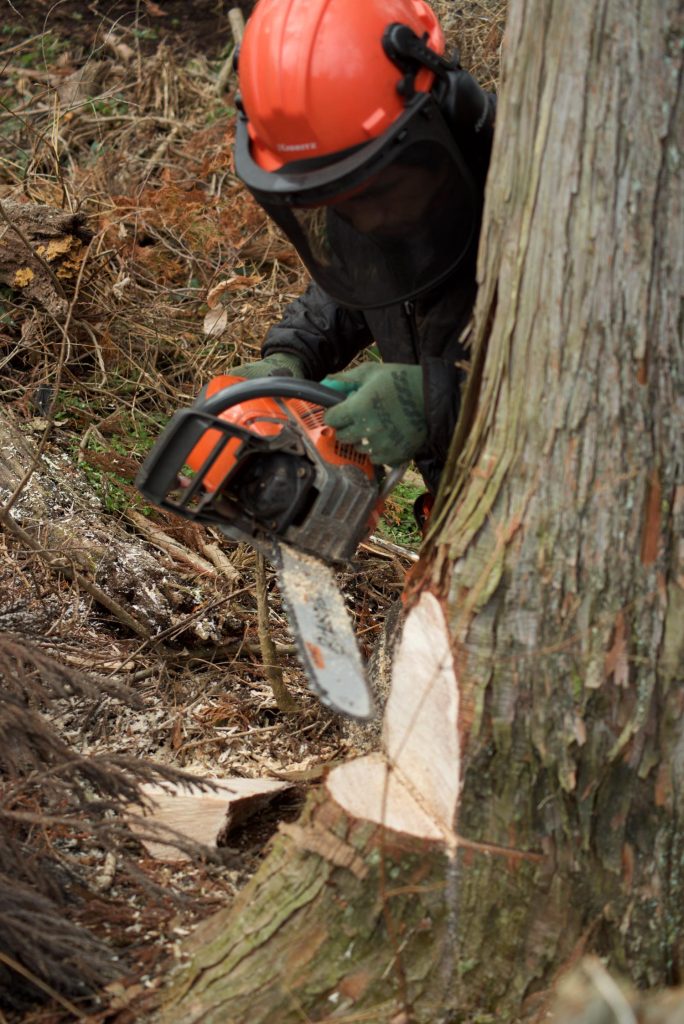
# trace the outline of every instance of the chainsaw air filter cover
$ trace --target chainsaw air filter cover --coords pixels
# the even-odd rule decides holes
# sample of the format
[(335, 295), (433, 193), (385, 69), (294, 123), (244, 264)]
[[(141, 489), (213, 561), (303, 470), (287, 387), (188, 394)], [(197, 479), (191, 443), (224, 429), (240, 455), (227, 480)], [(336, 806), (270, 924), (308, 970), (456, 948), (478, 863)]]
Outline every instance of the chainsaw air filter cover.
[(358, 545), (373, 528), (380, 513), (382, 472), (352, 447), (337, 442), (334, 430), (324, 424), (324, 408), (341, 400), (340, 394), (319, 384), (279, 377), (246, 381), (224, 375), (211, 381), (193, 407), (176, 413), (148, 456), (136, 481), (143, 494), (154, 503), (194, 520), (216, 524), (233, 540), (246, 541), (270, 554), (274, 542), (283, 541), (331, 562), (345, 563), (352, 557)]

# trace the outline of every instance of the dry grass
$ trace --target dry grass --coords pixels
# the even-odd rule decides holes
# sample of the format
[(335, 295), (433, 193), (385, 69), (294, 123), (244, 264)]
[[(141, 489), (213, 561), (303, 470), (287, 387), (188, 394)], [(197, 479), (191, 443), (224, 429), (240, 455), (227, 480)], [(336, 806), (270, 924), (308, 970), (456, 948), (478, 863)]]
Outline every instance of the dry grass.
[(507, 0), (466, 0), (462, 2), (455, 0), (431, 0), (431, 5), (438, 15), (443, 26), (449, 51), (457, 50), (464, 68), (471, 72), (484, 89), (496, 91), (499, 74), (500, 53), (505, 23)]

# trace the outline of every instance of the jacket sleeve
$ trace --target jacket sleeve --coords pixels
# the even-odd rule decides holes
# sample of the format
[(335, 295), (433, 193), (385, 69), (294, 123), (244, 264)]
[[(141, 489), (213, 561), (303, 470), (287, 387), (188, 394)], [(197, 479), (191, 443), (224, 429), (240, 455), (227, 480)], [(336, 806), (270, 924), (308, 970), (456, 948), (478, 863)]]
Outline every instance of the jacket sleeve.
[(305, 293), (287, 306), (282, 320), (268, 330), (262, 348), (262, 355), (266, 356), (276, 352), (284, 352), (295, 355), (302, 361), (307, 377), (313, 380), (321, 380), (327, 375), (344, 369), (355, 356), (372, 341), (371, 333), (362, 312), (338, 306), (316, 283), (311, 283)]
[(446, 460), (460, 409), (461, 397), (467, 374), (464, 369), (453, 361), (437, 357), (426, 357), (421, 360), (424, 382), (425, 406), (428, 430), (427, 447), (433, 457), (443, 464)]

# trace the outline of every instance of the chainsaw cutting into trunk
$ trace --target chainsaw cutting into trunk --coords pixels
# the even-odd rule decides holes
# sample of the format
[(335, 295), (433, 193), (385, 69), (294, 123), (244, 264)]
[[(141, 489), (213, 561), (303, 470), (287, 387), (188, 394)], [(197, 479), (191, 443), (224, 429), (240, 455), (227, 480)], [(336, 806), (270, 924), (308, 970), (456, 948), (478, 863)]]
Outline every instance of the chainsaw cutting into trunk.
[(195, 521), (217, 525), (230, 540), (248, 542), (274, 562), (278, 570), (282, 595), (311, 688), (326, 706), (352, 717), (366, 720), (374, 715), (373, 701), (349, 615), (335, 581), (334, 568), (348, 564), (359, 545), (375, 527), (386, 497), (403, 474), (404, 466), (387, 474), (354, 448), (336, 441), (335, 431), (324, 423), (324, 409), (341, 401), (345, 395), (322, 384), (282, 377), (249, 380), (224, 375), (211, 381), (192, 407), (176, 412), (148, 455), (135, 482), (148, 501)]

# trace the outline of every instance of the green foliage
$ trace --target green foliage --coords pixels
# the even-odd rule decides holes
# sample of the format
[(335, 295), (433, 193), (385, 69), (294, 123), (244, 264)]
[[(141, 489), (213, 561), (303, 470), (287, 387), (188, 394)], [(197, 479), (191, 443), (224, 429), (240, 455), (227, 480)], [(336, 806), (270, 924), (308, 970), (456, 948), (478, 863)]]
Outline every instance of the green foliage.
[(421, 535), (414, 518), (413, 511), (413, 505), (418, 496), (424, 492), (424, 486), (407, 482), (403, 482), (398, 485), (386, 503), (385, 510), (378, 526), (377, 533), (389, 541), (407, 548), (415, 549), (420, 545)]
[(129, 104), (125, 97), (118, 92), (106, 98), (98, 98), (87, 101), (94, 113), (107, 117), (119, 115), (126, 115), (129, 111)]
[[(32, 68), (51, 65), (67, 47), (66, 41), (48, 30), (40, 36), (32, 47), (16, 55), (12, 60), (15, 65), (21, 67)], [(4, 35), (20, 34), (24, 30), (16, 26), (4, 25), (2, 31)]]
[[(107, 512), (121, 512), (130, 507), (132, 503), (130, 493), (124, 488), (130, 486), (126, 480), (115, 473), (97, 468), (77, 457), (77, 453), (74, 453), (78, 465)], [(93, 449), (104, 451), (102, 447), (94, 445)]]
[(214, 107), (208, 110), (205, 120), (205, 124), (209, 125), (221, 120), (234, 117), (236, 112), (235, 108), (232, 106), (219, 103)]
[(140, 458), (144, 458), (166, 424), (168, 418), (160, 414), (153, 416), (149, 416), (144, 419), (138, 416), (128, 415), (122, 417), (125, 428), (122, 434), (111, 441), (112, 448), (120, 454)]
[(157, 30), (151, 27), (139, 28), (141, 27), (134, 27), (130, 29), (131, 34), (140, 39), (145, 40), (154, 40), (158, 39), (158, 34)]
[[(150, 415), (122, 410), (116, 418), (116, 435), (104, 437), (97, 428), (97, 423), (113, 413), (110, 399), (104, 398), (100, 405), (88, 403), (81, 395), (68, 391), (60, 391), (56, 404), (56, 423), (67, 431), (77, 424), (79, 429), (75, 430), (67, 446), (74, 460), (87, 479), (106, 511), (119, 513), (131, 507), (146, 515), (151, 511), (134, 488), (132, 482), (136, 462), (142, 462), (165, 424), (167, 417), (160, 413)], [(117, 394), (130, 389), (131, 382), (121, 382)], [(96, 428), (89, 432), (84, 430), (86, 423)], [(119, 467), (126, 465), (126, 476), (119, 472)]]

